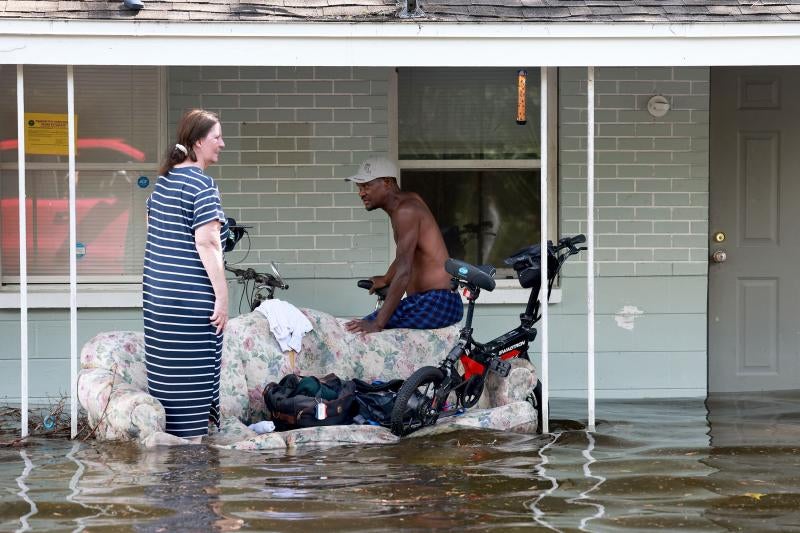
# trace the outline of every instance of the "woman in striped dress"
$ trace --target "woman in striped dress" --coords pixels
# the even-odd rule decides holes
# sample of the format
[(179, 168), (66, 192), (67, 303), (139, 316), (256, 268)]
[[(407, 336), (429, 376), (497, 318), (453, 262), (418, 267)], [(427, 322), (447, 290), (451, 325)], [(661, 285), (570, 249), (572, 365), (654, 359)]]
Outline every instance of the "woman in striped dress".
[(203, 172), (210, 165), (218, 161), (220, 150), (224, 147), (219, 120), (215, 114), (201, 110), (191, 110), (178, 123), (177, 142), (168, 151), (153, 192), (147, 201), (147, 234), (143, 278), (143, 306), (146, 364), (149, 391), (166, 409), (166, 432), (197, 442), (208, 433), (209, 418), (219, 426), (219, 387), (223, 330), (228, 318), (228, 296), (221, 243), (227, 238), (227, 226), (216, 183)]

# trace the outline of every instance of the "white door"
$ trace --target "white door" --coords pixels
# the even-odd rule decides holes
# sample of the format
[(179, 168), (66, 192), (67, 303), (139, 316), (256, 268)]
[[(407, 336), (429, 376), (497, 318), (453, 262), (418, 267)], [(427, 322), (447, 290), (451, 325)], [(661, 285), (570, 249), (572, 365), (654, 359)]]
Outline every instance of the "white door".
[(782, 67), (752, 68), (715, 68), (711, 70), (710, 157), (710, 201), (709, 250), (712, 256), (709, 266), (709, 392), (725, 392), (800, 389), (800, 68)]

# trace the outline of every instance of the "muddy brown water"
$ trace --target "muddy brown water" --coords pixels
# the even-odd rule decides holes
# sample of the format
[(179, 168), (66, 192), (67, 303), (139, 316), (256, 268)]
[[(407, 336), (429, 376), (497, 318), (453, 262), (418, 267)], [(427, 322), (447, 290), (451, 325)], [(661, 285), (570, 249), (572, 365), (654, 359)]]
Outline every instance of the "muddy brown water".
[(206, 445), (148, 450), (127, 444), (87, 443), (40, 439), (23, 449), (0, 449), (0, 531), (170, 532), (175, 531), (379, 531), (474, 530), (639, 531), (653, 529), (681, 531), (800, 531), (800, 393), (726, 396), (707, 402), (698, 400), (600, 401), (597, 407), (597, 432), (584, 432), (585, 402), (553, 399), (551, 434), (538, 436), (473, 430), (426, 438), (405, 440), (395, 445), (309, 449), (265, 453), (224, 451)]

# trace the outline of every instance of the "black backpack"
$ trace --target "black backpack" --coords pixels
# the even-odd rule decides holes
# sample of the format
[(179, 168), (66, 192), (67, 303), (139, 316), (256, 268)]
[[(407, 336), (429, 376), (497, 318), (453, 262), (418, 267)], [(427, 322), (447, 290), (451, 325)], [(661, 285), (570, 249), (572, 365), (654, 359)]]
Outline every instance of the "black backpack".
[(321, 378), (289, 374), (281, 379), (279, 383), (270, 383), (264, 388), (263, 396), (267, 409), (278, 431), (300, 428), (333, 425), (344, 425), (352, 423), (355, 409), (355, 384), (352, 380), (344, 382), (334, 374), (329, 374)]
[(359, 413), (354, 418), (355, 423), (368, 424), (374, 424), (391, 427), (391, 415), (397, 394), (404, 381), (400, 379), (394, 379), (387, 382), (378, 382), (368, 383), (358, 379), (353, 379), (355, 386), (355, 397)]

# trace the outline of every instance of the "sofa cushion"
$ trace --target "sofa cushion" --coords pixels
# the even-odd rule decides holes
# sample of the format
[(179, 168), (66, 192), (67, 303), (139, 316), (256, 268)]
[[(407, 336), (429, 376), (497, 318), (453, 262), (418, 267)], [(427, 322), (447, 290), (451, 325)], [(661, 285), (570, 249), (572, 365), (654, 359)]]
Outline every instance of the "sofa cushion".
[(458, 326), (432, 330), (393, 329), (367, 335), (350, 333), (344, 326), (347, 321), (317, 310), (301, 309), (311, 322), (314, 329), (304, 336), (301, 350), (298, 354), (282, 352), (274, 336), (270, 334), (268, 321), (260, 312), (253, 312), (231, 320), (226, 329), (223, 348), (223, 384), (238, 392), (245, 385), (247, 392), (246, 396), (239, 396), (237, 401), (223, 401), (223, 414), (237, 417), (243, 420), (263, 420), (267, 415), (262, 396), (264, 386), (271, 381), (276, 382), (289, 373), (320, 376), (333, 372), (344, 379), (357, 378), (368, 382), (398, 378), (405, 379), (419, 366), (438, 364), (458, 337)]

